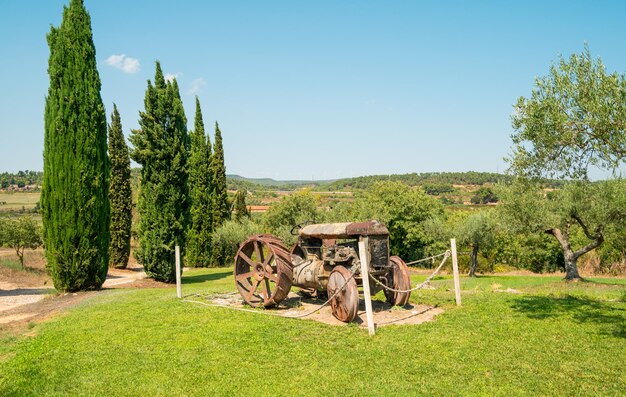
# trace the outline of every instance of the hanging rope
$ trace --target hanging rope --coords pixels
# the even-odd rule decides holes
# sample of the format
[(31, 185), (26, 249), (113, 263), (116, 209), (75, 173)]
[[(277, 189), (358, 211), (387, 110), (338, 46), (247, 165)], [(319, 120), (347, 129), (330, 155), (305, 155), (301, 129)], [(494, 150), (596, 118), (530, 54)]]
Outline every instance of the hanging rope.
[[(242, 308), (198, 301), (187, 299), (183, 299), (183, 302), (189, 302), (211, 307), (220, 307), (240, 311), (279, 317), (292, 318), (301, 318), (306, 317), (317, 312), (326, 306), (340, 293), (345, 289), (348, 284), (355, 276), (357, 269), (355, 268), (351, 273), (351, 275), (337, 291), (323, 303), (316, 308), (308, 312), (295, 315), (290, 315), (274, 313), (270, 313), (258, 310)], [(235, 295), (238, 293), (231, 293), (229, 294), (222, 294), (221, 296)], [(204, 297), (201, 294), (193, 294), (192, 296)]]
[[(369, 273), (370, 278), (377, 284), (381, 286), (385, 289), (391, 291), (401, 293), (405, 293), (417, 290), (422, 288), (432, 280), (432, 279), (439, 271), (443, 266), (446, 261), (450, 256), (450, 251), (446, 251), (445, 253), (438, 255), (439, 256), (443, 255), (444, 257), (440, 264), (430, 276), (423, 282), (417, 286), (413, 288), (406, 290), (400, 290), (394, 289), (385, 285), (370, 274)], [(430, 259), (429, 257), (425, 259)]]
[(447, 251), (445, 252), (440, 254), (425, 258), (410, 262), (406, 263), (406, 265), (410, 265), (435, 259), (442, 256), (447, 255), (445, 254), (449, 252)]

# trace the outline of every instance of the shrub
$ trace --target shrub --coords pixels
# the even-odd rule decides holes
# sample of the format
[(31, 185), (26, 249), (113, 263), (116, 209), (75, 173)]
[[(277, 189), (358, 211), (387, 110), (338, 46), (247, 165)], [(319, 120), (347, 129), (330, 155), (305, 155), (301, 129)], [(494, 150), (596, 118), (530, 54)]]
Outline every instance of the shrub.
[(227, 266), (231, 264), (238, 249), (240, 244), (244, 241), (251, 235), (261, 233), (261, 229), (259, 225), (245, 218), (240, 221), (227, 221), (213, 232), (212, 237), (212, 266)]

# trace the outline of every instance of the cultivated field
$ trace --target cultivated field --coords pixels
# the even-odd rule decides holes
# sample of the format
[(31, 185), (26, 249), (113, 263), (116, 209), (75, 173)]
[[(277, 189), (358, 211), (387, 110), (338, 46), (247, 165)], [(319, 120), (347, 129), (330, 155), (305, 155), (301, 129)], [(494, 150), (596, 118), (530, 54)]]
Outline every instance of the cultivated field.
[(34, 209), (36, 204), (39, 200), (40, 196), (40, 192), (0, 192), (0, 212), (7, 211), (19, 211), (22, 209), (26, 210), (30, 210)]

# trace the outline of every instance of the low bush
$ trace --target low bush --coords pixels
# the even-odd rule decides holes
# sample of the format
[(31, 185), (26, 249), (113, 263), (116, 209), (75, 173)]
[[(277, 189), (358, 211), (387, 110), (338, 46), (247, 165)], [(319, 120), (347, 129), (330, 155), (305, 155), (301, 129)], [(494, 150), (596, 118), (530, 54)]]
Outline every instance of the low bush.
[(227, 221), (219, 228), (212, 233), (212, 266), (227, 266), (232, 265), (233, 260), (240, 244), (244, 241), (251, 235), (261, 233), (261, 229), (259, 225), (245, 218), (238, 221)]

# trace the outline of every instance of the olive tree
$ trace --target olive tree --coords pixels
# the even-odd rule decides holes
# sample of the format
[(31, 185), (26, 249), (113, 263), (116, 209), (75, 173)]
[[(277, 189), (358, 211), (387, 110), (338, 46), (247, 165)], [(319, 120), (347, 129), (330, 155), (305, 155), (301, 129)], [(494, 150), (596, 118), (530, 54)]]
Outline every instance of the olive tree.
[[(563, 254), (567, 280), (580, 279), (576, 261), (583, 255), (600, 246), (605, 240), (605, 231), (609, 227), (614, 227), (626, 221), (626, 182), (622, 180), (614, 180), (591, 183), (585, 182), (569, 182), (561, 190), (549, 192), (530, 181), (521, 180), (502, 191), (503, 211), (512, 221), (512, 225), (525, 232), (543, 232), (553, 236), (558, 242)], [(577, 247), (573, 246), (572, 237), (576, 228), (580, 229), (588, 240), (587, 244)]]
[(530, 98), (520, 97), (514, 107), (512, 122), (515, 132), (512, 136), (513, 152), (509, 160), (513, 172), (518, 175), (534, 178), (544, 176), (581, 180), (587, 180), (590, 166), (614, 171), (624, 164), (626, 157), (626, 80), (624, 76), (616, 73), (608, 74), (601, 60), (592, 58), (589, 50), (587, 46), (582, 54), (572, 54), (568, 61), (561, 57), (558, 63), (551, 66), (549, 75), (536, 79)]
[(42, 244), (42, 240), (41, 229), (35, 220), (28, 216), (24, 216), (13, 219), (0, 220), (0, 246), (6, 246), (14, 249), (23, 269), (25, 268), (24, 261), (24, 253), (25, 249), (34, 249), (39, 248)]
[[(558, 63), (552, 65), (547, 76), (536, 79), (530, 98), (520, 97), (515, 105), (512, 123), (515, 132), (512, 136), (513, 150), (509, 160), (513, 174), (529, 179), (513, 188), (514, 193), (508, 196), (509, 213), (522, 225), (526, 225), (531, 230), (540, 230), (554, 236), (562, 248), (568, 280), (580, 279), (577, 267), (577, 259), (582, 255), (600, 246), (605, 239), (604, 232), (608, 223), (621, 220), (621, 211), (614, 205), (621, 196), (614, 190), (624, 185), (620, 181), (592, 184), (589, 180), (589, 170), (593, 167), (616, 173), (626, 158), (626, 80), (623, 74), (607, 73), (601, 60), (592, 58), (589, 50), (587, 46), (581, 54), (574, 54), (568, 59), (560, 58)], [(568, 180), (564, 191), (548, 195), (540, 189), (538, 181), (545, 176)], [(588, 244), (576, 250), (572, 248), (570, 237), (573, 227), (580, 227), (589, 240)]]
[(466, 245), (470, 247), (470, 268), (467, 276), (475, 277), (478, 264), (478, 256), (479, 250), (488, 248), (494, 242), (494, 234), (496, 233), (497, 223), (492, 211), (480, 211), (471, 214), (457, 224), (454, 230), (460, 244)]

